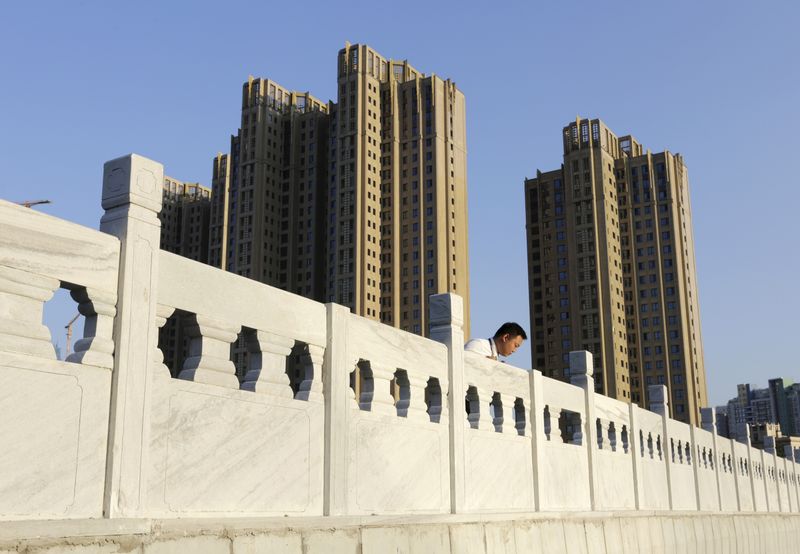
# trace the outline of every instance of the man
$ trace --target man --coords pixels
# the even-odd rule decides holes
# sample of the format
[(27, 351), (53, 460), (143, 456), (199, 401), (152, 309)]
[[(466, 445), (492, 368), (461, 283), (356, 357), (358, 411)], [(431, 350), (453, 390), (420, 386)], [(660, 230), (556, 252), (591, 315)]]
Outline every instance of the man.
[(497, 360), (499, 355), (507, 357), (514, 353), (522, 344), (527, 338), (525, 331), (520, 325), (514, 322), (506, 322), (499, 328), (491, 339), (472, 339), (466, 343), (465, 350), (472, 351), (491, 359)]

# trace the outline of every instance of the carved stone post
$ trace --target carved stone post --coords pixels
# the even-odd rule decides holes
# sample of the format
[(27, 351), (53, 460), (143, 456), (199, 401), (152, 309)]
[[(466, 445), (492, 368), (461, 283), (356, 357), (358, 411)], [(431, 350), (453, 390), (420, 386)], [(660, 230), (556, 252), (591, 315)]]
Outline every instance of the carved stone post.
[(545, 460), (544, 462), (545, 452), (544, 443), (552, 439), (547, 433), (553, 434), (553, 428), (558, 434), (558, 418), (554, 420), (551, 411), (550, 416), (549, 430), (545, 428), (546, 424), (544, 410), (545, 406), (543, 395), (542, 373), (534, 369), (529, 373), (530, 393), (530, 427), (532, 435), (531, 444), (532, 451), (534, 492), (534, 508), (537, 512), (543, 510), (541, 493), (544, 476)]
[(117, 316), (114, 323), (115, 354), (112, 380), (109, 445), (104, 513), (106, 517), (132, 517), (146, 512), (144, 493), (146, 489), (147, 446), (149, 439), (152, 367), (151, 357), (158, 344), (158, 332), (155, 323), (160, 240), (160, 223), (156, 214), (162, 209), (163, 165), (133, 154), (107, 162), (104, 167), (102, 205), (106, 212), (101, 219), (100, 230), (120, 238), (119, 279), (117, 302)]
[(349, 373), (356, 363), (348, 357), (346, 340), (349, 322), (351, 316), (348, 309), (338, 304), (330, 303), (326, 305), (327, 319), (327, 343), (324, 355), (323, 377), (325, 396), (325, 410), (324, 515), (343, 515), (347, 513), (348, 476), (349, 434), (350, 413), (353, 409), (353, 391), (349, 385)]
[(286, 369), (287, 359), (294, 345), (294, 339), (259, 330), (257, 330), (249, 335), (248, 342), (249, 357), (248, 370), (242, 384), (242, 389), (290, 399), (294, 396)]
[(0, 351), (19, 353), (49, 359), (56, 359), (55, 350), (51, 342), (50, 330), (42, 323), (44, 301), (50, 300), (60, 284), (58, 280), (9, 267), (1, 266), (0, 271)]
[(72, 353), (68, 356), (67, 361), (111, 369), (113, 365), (113, 354), (114, 350), (113, 333), (114, 317), (116, 313), (116, 296), (100, 290), (82, 287), (71, 290), (71, 296), (78, 304), (78, 311), (85, 316), (84, 331), (84, 337), (76, 342)]
[(463, 302), (460, 296), (450, 293), (433, 295), (429, 298), (430, 324), (430, 338), (446, 345), (448, 360), (448, 382), (446, 387), (442, 382), (442, 393), (447, 395), (447, 404), (449, 416), (450, 445), (450, 496), (452, 513), (465, 512), (464, 435), (467, 430), (464, 421), (464, 397), (465, 391), (463, 351), (464, 342), (463, 321)]
[(589, 470), (591, 509), (595, 510), (597, 506), (598, 490), (599, 485), (597, 473), (596, 455), (595, 450), (598, 444), (594, 402), (593, 358), (590, 351), (571, 351), (569, 355), (570, 383), (583, 389), (585, 398), (585, 420), (582, 426), (584, 436), (589, 439), (583, 443), (587, 449)]
[[(662, 420), (662, 450), (670, 444), (670, 437), (668, 431), (667, 422), (669, 418), (669, 397), (666, 385), (652, 385), (648, 387), (648, 395), (650, 402), (650, 411), (661, 416)], [(667, 452), (664, 458), (669, 497), (669, 506), (671, 511), (674, 506), (673, 494), (671, 476), (671, 466), (673, 462), (671, 452)]]

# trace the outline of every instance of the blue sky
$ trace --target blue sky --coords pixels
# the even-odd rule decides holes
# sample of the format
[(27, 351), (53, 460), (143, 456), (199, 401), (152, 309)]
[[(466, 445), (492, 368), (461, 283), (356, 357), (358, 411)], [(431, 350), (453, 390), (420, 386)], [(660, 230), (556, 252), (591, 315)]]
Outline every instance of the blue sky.
[[(799, 245), (794, 223), (800, 202), (800, 183), (792, 161), (800, 148), (800, 118), (797, 101), (800, 82), (800, 7), (792, 2), (628, 2), (608, 1), (471, 3), (406, 1), (391, 7), (374, 3), (160, 2), (7, 2), (0, 20), (0, 164), (0, 197), (11, 200), (47, 198), (55, 202), (41, 210), (94, 228), (99, 224), (102, 163), (132, 151), (162, 162), (170, 177), (209, 184), (213, 154), (226, 150), (238, 123), (241, 85), (248, 75), (267, 77), (325, 100), (335, 97), (335, 57), (344, 42), (367, 43), (389, 58), (407, 59), (421, 71), (453, 79), (466, 95), (472, 315), (473, 334), (487, 336), (507, 318), (529, 324), (523, 194), (523, 178), (561, 165), (561, 128), (577, 116), (602, 118), (618, 135), (631, 133), (654, 152), (666, 149), (683, 154), (689, 168), (706, 366), (712, 404), (734, 396), (736, 382), (765, 383), (776, 375), (800, 381), (800, 365), (792, 347), (800, 332), (797, 284)], [(72, 307), (48, 307), (46, 323), (59, 330), (70, 318)], [(531, 362), (527, 344), (511, 361), (523, 367)]]

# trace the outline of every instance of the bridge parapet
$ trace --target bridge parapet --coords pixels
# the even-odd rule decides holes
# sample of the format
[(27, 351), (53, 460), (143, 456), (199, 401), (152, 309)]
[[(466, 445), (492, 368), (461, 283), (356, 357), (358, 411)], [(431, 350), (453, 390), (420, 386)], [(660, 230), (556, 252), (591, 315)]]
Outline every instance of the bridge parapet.
[[(107, 163), (104, 173), (102, 233), (0, 201), (0, 442), (16, 446), (0, 455), (0, 519), (237, 517), (270, 516), (341, 516), (613, 511), (800, 512), (799, 451), (784, 458), (720, 436), (706, 413), (701, 430), (671, 419), (665, 387), (652, 389), (650, 410), (595, 394), (590, 353), (570, 353), (570, 384), (464, 351), (462, 300), (452, 293), (431, 297), (431, 341), (353, 314), (337, 304), (323, 304), (159, 250), (158, 218), (162, 166), (133, 154)], [(85, 335), (68, 361), (56, 361), (47, 329), (41, 325), (42, 305), (59, 285), (69, 289), (87, 320)], [(157, 336), (169, 319), (182, 319), (189, 351), (178, 367), (166, 367)], [(246, 352), (246, 367), (237, 372), (230, 349)]]

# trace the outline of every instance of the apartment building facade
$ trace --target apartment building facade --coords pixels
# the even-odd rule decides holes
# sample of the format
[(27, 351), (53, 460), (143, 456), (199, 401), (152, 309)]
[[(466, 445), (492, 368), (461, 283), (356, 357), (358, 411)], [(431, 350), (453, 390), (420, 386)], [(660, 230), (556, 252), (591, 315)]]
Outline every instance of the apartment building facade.
[(421, 335), (428, 332), (427, 296), (441, 292), (455, 292), (464, 297), (468, 332), (469, 288), (467, 230), (465, 98), (452, 81), (420, 73), (406, 61), (392, 61), (368, 46), (347, 44), (337, 55), (337, 101), (324, 103), (307, 93), (293, 92), (268, 79), (251, 78), (243, 85), (241, 127), (231, 139), (231, 153), (217, 155), (213, 162), (210, 257), (212, 265), (321, 301), (333, 301), (347, 306), (354, 312)]
[(667, 151), (654, 154), (646, 150), (631, 136), (617, 137), (601, 120), (578, 119), (563, 128), (563, 166), (525, 181), (526, 217), (533, 366), (548, 375), (566, 380), (567, 356), (570, 350), (586, 349), (595, 356), (595, 382), (598, 391), (624, 401), (647, 405), (647, 386), (664, 383), (670, 391), (672, 417), (695, 424), (699, 421), (699, 407), (707, 405), (687, 170), (681, 156)]

